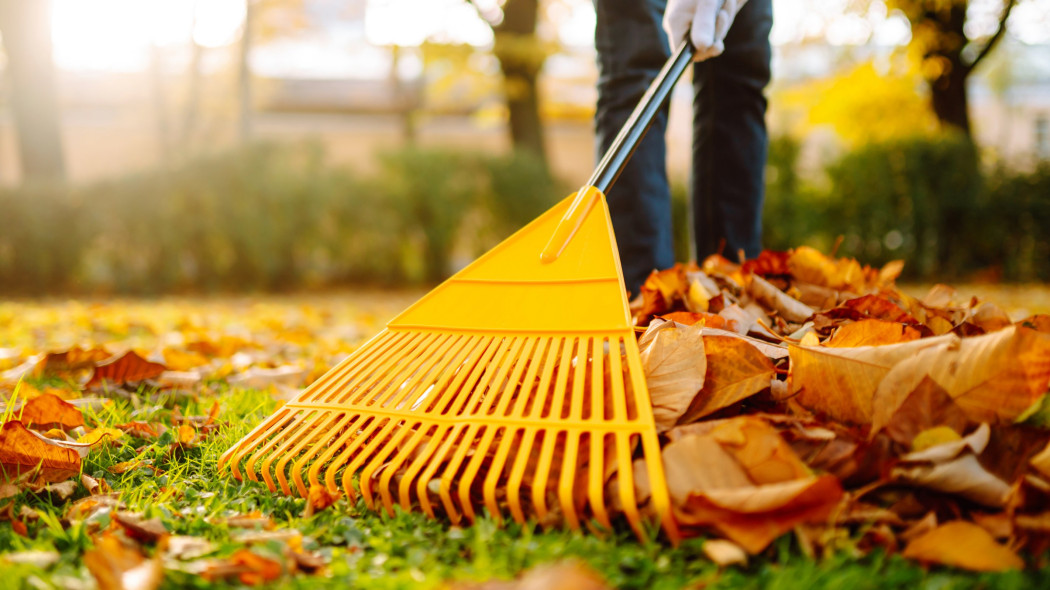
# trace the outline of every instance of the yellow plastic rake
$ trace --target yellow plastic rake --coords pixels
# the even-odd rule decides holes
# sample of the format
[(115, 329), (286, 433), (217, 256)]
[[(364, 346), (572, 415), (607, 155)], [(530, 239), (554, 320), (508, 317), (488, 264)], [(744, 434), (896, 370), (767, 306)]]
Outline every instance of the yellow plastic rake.
[[(483, 506), (496, 519), (508, 512), (516, 521), (563, 522), (576, 530), (589, 521), (609, 528), (620, 512), (639, 536), (644, 536), (643, 500), (672, 540), (677, 540), (650, 403), (628, 306), (605, 194), (693, 56), (688, 42), (666, 64), (602, 160), (588, 184), (442, 284), (387, 324), (386, 328), (249, 433), (221, 456), (218, 467), (289, 494), (307, 495), (311, 486), (324, 486), (333, 493), (341, 489), (352, 499), (359, 493), (370, 509), (417, 508), (433, 518), (442, 512), (451, 522), (472, 521)], [(638, 498), (635, 478), (644, 477), (649, 498)], [(635, 473), (633, 461), (644, 457), (644, 473)]]

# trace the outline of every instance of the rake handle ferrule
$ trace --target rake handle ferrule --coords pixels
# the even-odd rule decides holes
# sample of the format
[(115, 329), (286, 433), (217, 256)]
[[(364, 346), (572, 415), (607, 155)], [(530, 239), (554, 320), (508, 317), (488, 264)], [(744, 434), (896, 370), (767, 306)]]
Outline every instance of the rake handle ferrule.
[(651, 84), (605, 153), (588, 182), (581, 188), (541, 254), (541, 261), (547, 263), (555, 261), (571, 240), (596, 201), (597, 195), (604, 195), (614, 183), (667, 100), (675, 85), (693, 59), (695, 50), (690, 42), (686, 39), (666, 63)]

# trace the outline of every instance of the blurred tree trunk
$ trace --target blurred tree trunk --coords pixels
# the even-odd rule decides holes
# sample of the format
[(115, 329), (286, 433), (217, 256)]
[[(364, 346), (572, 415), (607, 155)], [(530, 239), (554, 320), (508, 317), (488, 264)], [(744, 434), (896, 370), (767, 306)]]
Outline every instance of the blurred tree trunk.
[(65, 163), (61, 138), (52, 53), (50, 22), (50, 2), (46, 0), (0, 0), (0, 29), (8, 62), (7, 69), (10, 77), (12, 110), (18, 137), (23, 180), (61, 180), (65, 178)]
[(400, 123), (402, 140), (405, 145), (410, 146), (415, 145), (417, 139), (416, 114), (418, 103), (414, 88), (407, 87), (403, 82), (400, 75), (400, 66), (402, 54), (402, 48), (395, 43), (391, 47), (391, 65), (389, 74), (391, 87), (396, 103), (396, 108)]
[(995, 32), (984, 41), (981, 47), (977, 48), (979, 40), (969, 38), (966, 31), (968, 0), (896, 0), (893, 4), (906, 14), (911, 24), (913, 43), (917, 44), (922, 60), (922, 70), (930, 89), (932, 109), (943, 126), (956, 129), (972, 139), (972, 132), (968, 106), (967, 80), (979, 63), (990, 54), (1002, 38), (1006, 30), (1006, 22), (1018, 0), (1003, 0), (1003, 7)]
[(546, 55), (535, 34), (538, 18), (539, 0), (507, 0), (503, 7), (503, 21), (492, 27), (495, 35), (494, 52), (500, 64), (504, 79), (504, 89), (508, 111), (511, 140), (515, 149), (533, 153), (547, 166), (544, 132), (539, 110), (538, 80)]
[(179, 140), (179, 150), (184, 156), (192, 152), (192, 145), (200, 114), (200, 100), (202, 87), (204, 47), (196, 41), (195, 35), (198, 26), (197, 11), (199, 2), (194, 1), (193, 6), (193, 19), (190, 29), (191, 59), (189, 67), (186, 95), (186, 101), (183, 108), (181, 130)]
[(255, 18), (255, 0), (245, 0), (245, 13), (242, 37), (240, 47), (238, 81), (239, 109), (240, 113), (239, 124), (239, 137), (242, 143), (246, 143), (251, 139), (252, 131), (252, 92), (250, 58), (252, 49), (253, 25)]

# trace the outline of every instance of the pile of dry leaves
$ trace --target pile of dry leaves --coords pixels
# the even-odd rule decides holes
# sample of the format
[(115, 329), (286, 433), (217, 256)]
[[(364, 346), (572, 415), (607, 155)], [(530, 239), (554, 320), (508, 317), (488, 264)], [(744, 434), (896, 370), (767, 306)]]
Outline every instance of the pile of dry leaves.
[(900, 262), (876, 270), (847, 259), (834, 259), (807, 247), (787, 252), (768, 252), (738, 265), (720, 257), (651, 274), (633, 308), (645, 366), (676, 520), (688, 532), (715, 531), (727, 541), (710, 546), (711, 558), (726, 563), (742, 561), (791, 531), (807, 553), (882, 548), (922, 562), (993, 571), (1024, 567), (1023, 553), (1041, 563), (1050, 544), (1050, 432), (1032, 424), (1050, 385), (1050, 316), (1032, 316), (1016, 322), (994, 304), (972, 300), (957, 304), (952, 289), (940, 284), (918, 299), (895, 288)]

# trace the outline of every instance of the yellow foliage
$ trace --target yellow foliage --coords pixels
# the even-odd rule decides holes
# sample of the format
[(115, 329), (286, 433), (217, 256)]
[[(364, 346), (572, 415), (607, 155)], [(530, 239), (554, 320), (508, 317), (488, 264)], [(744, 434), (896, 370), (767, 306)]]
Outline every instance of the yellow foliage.
[(851, 146), (925, 134), (933, 134), (937, 128), (936, 120), (927, 103), (921, 78), (913, 71), (880, 73), (873, 63), (866, 62), (833, 78), (816, 81), (784, 92), (782, 98), (788, 107), (809, 108), (800, 131), (819, 126), (830, 126), (845, 144)]

